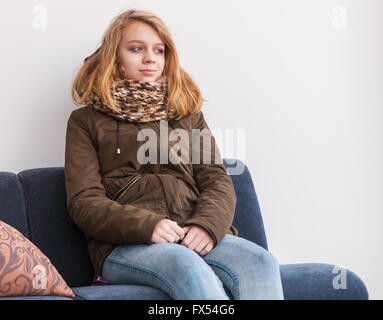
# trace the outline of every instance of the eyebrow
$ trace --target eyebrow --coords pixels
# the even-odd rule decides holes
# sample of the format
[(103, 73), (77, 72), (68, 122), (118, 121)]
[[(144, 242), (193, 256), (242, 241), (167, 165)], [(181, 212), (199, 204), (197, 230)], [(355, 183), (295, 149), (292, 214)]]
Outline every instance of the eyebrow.
[[(132, 40), (128, 42), (127, 43), (127, 44), (133, 42), (146, 43), (144, 41), (140, 40)], [(160, 45), (165, 46), (165, 44), (163, 43), (157, 43), (154, 45)]]

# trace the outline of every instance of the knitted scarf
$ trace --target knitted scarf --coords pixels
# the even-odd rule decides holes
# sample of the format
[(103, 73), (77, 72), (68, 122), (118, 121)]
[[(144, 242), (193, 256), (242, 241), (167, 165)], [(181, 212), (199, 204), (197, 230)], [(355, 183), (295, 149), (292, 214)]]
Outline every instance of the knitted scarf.
[(93, 108), (118, 120), (133, 122), (149, 122), (161, 120), (169, 120), (177, 117), (177, 112), (173, 109), (167, 109), (168, 87), (167, 77), (164, 76), (156, 81), (151, 81), (128, 79), (123, 79), (112, 91), (112, 95), (117, 102), (119, 108), (117, 112), (115, 112), (103, 104), (102, 100), (99, 96), (95, 96), (88, 104)]

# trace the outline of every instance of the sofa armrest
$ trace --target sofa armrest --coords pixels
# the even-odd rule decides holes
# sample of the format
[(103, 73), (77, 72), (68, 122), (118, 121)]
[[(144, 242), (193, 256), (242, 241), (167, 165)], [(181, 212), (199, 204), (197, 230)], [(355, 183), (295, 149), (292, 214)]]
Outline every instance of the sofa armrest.
[(280, 269), (285, 300), (368, 300), (368, 291), (363, 281), (353, 272), (345, 268), (330, 264), (316, 263), (302, 263), (298, 264), (288, 264), (280, 265)]

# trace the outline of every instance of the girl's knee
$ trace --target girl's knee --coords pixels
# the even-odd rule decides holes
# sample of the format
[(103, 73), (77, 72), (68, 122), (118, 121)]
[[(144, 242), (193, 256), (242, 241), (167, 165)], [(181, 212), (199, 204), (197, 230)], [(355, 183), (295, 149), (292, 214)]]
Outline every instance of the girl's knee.
[(251, 242), (247, 248), (247, 253), (244, 252), (244, 256), (245, 254), (253, 263), (254, 264), (259, 267), (263, 267), (268, 270), (278, 268), (279, 270), (279, 262), (275, 256), (270, 252), (264, 248), (252, 242)]
[(262, 252), (261, 256), (260, 254), (260, 259), (256, 259), (261, 261), (264, 268), (268, 270), (273, 269), (279, 269), (279, 262), (273, 254), (268, 251), (269, 250), (264, 249)]
[(279, 268), (279, 263), (275, 256), (267, 250), (261, 246), (253, 242), (243, 238), (229, 235), (225, 235), (224, 239), (223, 239), (221, 248), (218, 250), (223, 251), (218, 254), (219, 257), (223, 255), (226, 260), (228, 255), (230, 260), (240, 261), (241, 265), (245, 264), (249, 266), (253, 265), (255, 267), (259, 270), (262, 266), (266, 269), (272, 269)]

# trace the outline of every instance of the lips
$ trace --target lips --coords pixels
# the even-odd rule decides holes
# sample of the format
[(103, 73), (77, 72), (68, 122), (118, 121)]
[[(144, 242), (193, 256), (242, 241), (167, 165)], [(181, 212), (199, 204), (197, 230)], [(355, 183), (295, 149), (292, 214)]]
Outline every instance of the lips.
[(155, 74), (157, 72), (154, 70), (141, 70), (139, 71), (145, 75), (150, 76), (151, 76)]

